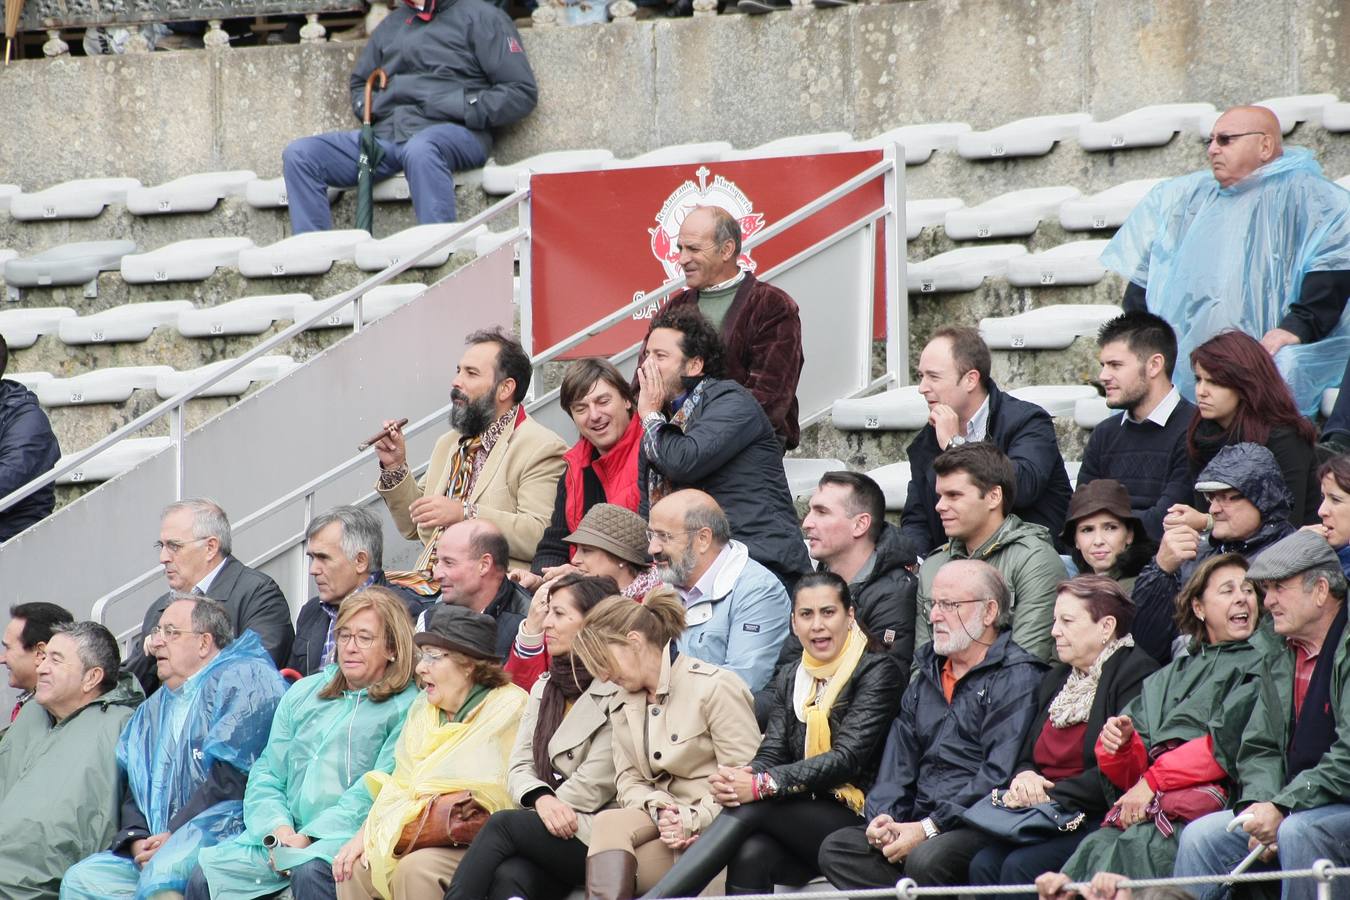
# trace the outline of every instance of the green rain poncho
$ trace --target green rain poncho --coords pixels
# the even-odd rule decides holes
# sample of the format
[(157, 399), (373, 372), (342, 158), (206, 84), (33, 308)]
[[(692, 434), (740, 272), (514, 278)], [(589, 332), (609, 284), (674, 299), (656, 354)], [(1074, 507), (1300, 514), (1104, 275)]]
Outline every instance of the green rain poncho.
[(363, 776), (369, 771), (391, 772), (394, 762), (394, 749), (417, 688), (412, 682), (400, 693), (379, 703), (371, 702), (365, 690), (345, 692), (335, 699), (322, 699), (317, 695), (332, 678), (337, 666), (331, 664), (323, 671), (302, 679), (289, 689), (276, 711), (269, 742), (250, 773), (244, 801), (245, 830), (239, 837), (202, 851), (198, 861), (209, 882), (213, 900), (245, 900), (282, 891), (290, 881), (273, 870), (261, 840), (279, 826), (289, 825), (314, 841), (305, 849), (278, 847), (274, 852), (278, 869), (286, 870), (317, 858), (328, 863), (364, 822), (372, 801)]
[[(1264, 621), (1249, 640), (1218, 644), (1192, 644), (1190, 655), (1182, 656), (1144, 680), (1141, 694), (1122, 711), (1131, 719), (1146, 749), (1170, 740), (1186, 741), (1206, 735), (1212, 735), (1216, 760), (1230, 775), (1236, 772), (1236, 759), (1243, 731), (1252, 712), (1261, 678), (1282, 647)], [(1135, 879), (1171, 876), (1180, 833), (1166, 838), (1150, 820), (1123, 830), (1105, 826), (1084, 839), (1062, 869), (1074, 879), (1086, 881), (1101, 870), (1122, 874)]]

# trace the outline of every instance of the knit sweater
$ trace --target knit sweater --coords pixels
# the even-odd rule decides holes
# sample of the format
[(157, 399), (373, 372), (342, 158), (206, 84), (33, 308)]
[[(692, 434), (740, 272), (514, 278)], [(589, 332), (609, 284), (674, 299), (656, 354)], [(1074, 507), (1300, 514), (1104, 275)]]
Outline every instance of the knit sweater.
[(1124, 411), (1112, 416), (1095, 426), (1085, 450), (1077, 481), (1079, 487), (1095, 479), (1110, 478), (1120, 482), (1130, 494), (1132, 511), (1140, 518), (1149, 537), (1159, 541), (1163, 532), (1162, 522), (1168, 508), (1175, 503), (1193, 503), (1193, 481), (1185, 434), (1197, 407), (1182, 398), (1162, 427), (1151, 421), (1135, 422), (1125, 417)]

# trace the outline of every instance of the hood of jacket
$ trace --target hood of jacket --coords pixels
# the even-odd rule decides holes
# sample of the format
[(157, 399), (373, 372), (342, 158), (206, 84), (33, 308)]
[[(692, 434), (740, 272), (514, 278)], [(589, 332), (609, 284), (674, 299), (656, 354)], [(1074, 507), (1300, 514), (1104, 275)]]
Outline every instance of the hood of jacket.
[(135, 710), (146, 698), (136, 677), (130, 672), (124, 671), (119, 674), (117, 682), (113, 687), (62, 722), (62, 725), (73, 720), (86, 710), (97, 708), (105, 711), (110, 708), (120, 706)]
[(1196, 486), (1207, 483), (1225, 484), (1237, 490), (1261, 512), (1263, 530), (1271, 524), (1287, 522), (1292, 508), (1292, 500), (1277, 461), (1269, 449), (1256, 443), (1244, 442), (1223, 447), (1197, 477)]
[(897, 569), (914, 565), (917, 561), (916, 555), (911, 551), (902, 537), (900, 530), (889, 522), (885, 522), (875, 548), (875, 559), (871, 573), (867, 579), (868, 584)]
[(39, 406), (39, 402), (35, 393), (19, 382), (7, 379), (0, 379), (0, 409), (9, 414), (25, 406)]

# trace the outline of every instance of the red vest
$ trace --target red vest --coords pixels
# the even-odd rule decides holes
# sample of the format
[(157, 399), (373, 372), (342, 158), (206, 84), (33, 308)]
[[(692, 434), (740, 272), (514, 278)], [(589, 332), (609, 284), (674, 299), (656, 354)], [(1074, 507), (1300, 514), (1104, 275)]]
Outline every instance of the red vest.
[(640, 418), (634, 412), (629, 425), (617, 444), (604, 454), (593, 458), (594, 446), (583, 437), (563, 456), (567, 466), (565, 474), (566, 497), (565, 520), (569, 531), (575, 530), (584, 515), (584, 469), (590, 466), (604, 489), (606, 502), (625, 507), (636, 512), (640, 501), (640, 494), (637, 482), (638, 460), (643, 430)]

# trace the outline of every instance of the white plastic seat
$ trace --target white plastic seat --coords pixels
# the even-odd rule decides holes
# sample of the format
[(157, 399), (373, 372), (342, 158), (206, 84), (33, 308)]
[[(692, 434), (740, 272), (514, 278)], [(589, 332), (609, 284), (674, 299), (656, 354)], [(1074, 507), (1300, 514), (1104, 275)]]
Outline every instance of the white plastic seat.
[[(442, 241), (453, 232), (463, 228), (458, 223), (416, 225), (383, 239), (372, 239), (361, 242), (354, 248), (354, 260), (359, 269), (366, 271), (379, 271), (413, 256)], [(478, 235), (487, 233), (487, 227), (480, 225), (472, 229), (453, 242), (415, 264), (413, 268), (429, 268), (443, 265), (453, 252), (473, 249)]]
[(751, 148), (729, 151), (723, 158), (727, 160), (739, 160), (759, 158), (808, 156), (839, 151), (854, 140), (849, 132), (825, 132), (789, 136), (769, 141)]
[(1120, 315), (1122, 311), (1118, 306), (1090, 304), (1058, 304), (1038, 308), (1012, 316), (982, 318), (979, 323), (979, 333), (990, 349), (1066, 349), (1081, 335), (1095, 335), (1105, 322)]
[(519, 174), (527, 171), (537, 174), (594, 171), (600, 169), (615, 156), (607, 148), (578, 150), (556, 151), (540, 154), (510, 165), (499, 165), (490, 160), (483, 168), (482, 183), (484, 191), (489, 194), (506, 195), (515, 192)]
[(205, 308), (191, 308), (180, 313), (176, 320), (176, 328), (182, 336), (192, 338), (260, 334), (268, 330), (275, 322), (292, 318), (293, 309), (297, 303), (313, 301), (311, 295), (300, 293), (251, 296)]
[(793, 497), (807, 496), (814, 491), (822, 475), (830, 471), (846, 470), (847, 466), (841, 460), (830, 458), (797, 458), (785, 457), (783, 461), (784, 471), (789, 489)]
[[(210, 386), (197, 396), (205, 397), (240, 396), (256, 381), (272, 381), (300, 366), (291, 357), (283, 355), (262, 356), (252, 361), (239, 370)], [(171, 372), (160, 375), (155, 384), (155, 391), (161, 399), (168, 399), (192, 387), (202, 379), (233, 364), (235, 360), (227, 359), (189, 370)]]
[(474, 251), (477, 256), (485, 256), (504, 244), (515, 240), (521, 235), (521, 229), (514, 228), (504, 231), (492, 231), (476, 236), (474, 244)]
[(246, 248), (239, 253), (237, 265), (241, 274), (248, 278), (318, 275), (328, 272), (337, 260), (352, 260), (357, 244), (371, 239), (369, 233), (358, 229), (308, 232), (290, 237), (267, 246)]
[(1092, 121), (1092, 117), (1085, 113), (1040, 116), (1020, 119), (989, 130), (963, 134), (957, 137), (957, 151), (963, 158), (976, 160), (1009, 157), (1039, 156), (1050, 152), (1057, 141), (1075, 136), (1080, 125)]
[[(243, 192), (245, 202), (254, 208), (267, 209), (288, 207), (288, 200), (283, 176), (270, 179), (257, 178), (245, 184)], [(330, 204), (341, 195), (341, 191), (330, 187), (327, 191)]]
[[(1266, 107), (1275, 113), (1280, 123), (1282, 133), (1287, 134), (1301, 121), (1317, 121), (1322, 118), (1322, 112), (1330, 104), (1338, 101), (1336, 94), (1317, 94), (1293, 95), (1269, 98), (1258, 101), (1252, 105)], [(1211, 133), (1214, 125), (1222, 113), (1216, 112), (1201, 118), (1197, 124), (1197, 133), (1203, 137)]]
[(1145, 106), (1106, 121), (1085, 123), (1078, 128), (1078, 142), (1086, 151), (1101, 151), (1166, 145), (1177, 132), (1192, 134), (1201, 119), (1216, 112), (1214, 105), (1209, 103), (1176, 103)]
[(136, 215), (153, 215), (210, 211), (224, 197), (242, 194), (247, 184), (258, 177), (252, 170), (235, 170), (188, 175), (153, 187), (137, 187), (127, 192), (126, 201), (128, 211)]
[(59, 322), (76, 315), (75, 309), (67, 307), (48, 307), (29, 309), (12, 309), (0, 311), (0, 333), (11, 350), (28, 348), (35, 344), (39, 336), (56, 332)]
[(988, 277), (1001, 277), (1006, 273), (1009, 260), (1027, 254), (1026, 247), (1018, 244), (995, 244), (960, 248), (917, 262), (907, 264), (907, 290), (912, 293), (953, 292), (976, 290)]
[(1071, 486), (1076, 486), (1081, 468), (1082, 462), (1078, 460), (1071, 461), (1066, 460), (1064, 464), (1067, 477)]
[(1059, 208), (1065, 201), (1082, 195), (1075, 187), (1061, 186), (1024, 189), (1005, 193), (977, 205), (949, 211), (945, 216), (944, 229), (952, 240), (967, 240), (1030, 235), (1034, 233), (1042, 219), (1056, 216)]
[(1096, 390), (1088, 385), (1035, 385), (1012, 389), (1009, 393), (1014, 397), (1039, 406), (1053, 417), (1072, 416), (1078, 400), (1096, 396)]
[(1109, 407), (1105, 398), (1094, 393), (1094, 396), (1083, 398), (1075, 402), (1073, 416), (1076, 424), (1083, 428), (1090, 429), (1117, 412)]
[(98, 216), (109, 203), (122, 203), (130, 190), (141, 186), (141, 182), (132, 178), (94, 178), (68, 181), (34, 193), (20, 192), (10, 197), (9, 213), (16, 220), (71, 219), (92, 218)]
[(18, 257), (18, 252), (14, 250), (6, 248), (0, 248), (0, 276), (3, 276), (4, 269), (4, 265), (10, 260)]
[(62, 342), (69, 345), (82, 345), (98, 343), (138, 342), (147, 340), (156, 327), (175, 324), (181, 312), (194, 308), (189, 300), (128, 303), (89, 315), (63, 319), (58, 325), (58, 334)]
[(836, 400), (832, 405), (831, 416), (833, 425), (840, 430), (896, 430), (907, 431), (920, 429), (928, 423), (929, 410), (927, 402), (919, 392), (917, 386), (907, 386), (893, 389), (866, 397)]
[(172, 367), (161, 365), (102, 368), (67, 378), (55, 378), (37, 383), (33, 389), (44, 407), (126, 402), (137, 389), (153, 390), (159, 376), (173, 371)]
[(1106, 270), (1099, 258), (1109, 241), (1104, 239), (1068, 242), (1041, 252), (1019, 257), (1009, 262), (1007, 276), (1008, 281), (1015, 286), (1024, 287), (1055, 286), (1079, 286), (1096, 284), (1105, 277)]
[(0, 184), (0, 212), (8, 210), (11, 199), (23, 191), (20, 186), (13, 184)]
[(936, 150), (955, 147), (959, 136), (971, 132), (970, 124), (959, 122), (943, 122), (904, 126), (887, 131), (872, 138), (839, 148), (843, 150), (876, 149), (897, 143), (903, 146), (906, 165), (917, 165), (926, 162)]
[(1350, 191), (1350, 174), (1334, 181), (1336, 184)]
[(405, 176), (401, 173), (377, 182), (372, 189), (372, 199), (376, 202), (390, 202), (409, 201), (411, 197), (410, 188)]
[(918, 237), (924, 228), (937, 226), (943, 224), (947, 213), (965, 207), (964, 201), (959, 198), (951, 197), (905, 201), (907, 238), (912, 241)]
[(116, 270), (125, 256), (136, 251), (135, 243), (128, 240), (105, 240), (72, 243), (56, 246), (27, 257), (17, 257), (4, 263), (3, 270), (5, 282), (14, 287), (31, 287), (87, 284), (97, 278), (100, 271)]
[(909, 461), (900, 461), (872, 469), (866, 473), (881, 488), (885, 498), (885, 506), (888, 511), (898, 511), (904, 508), (912, 475)]
[[(1326, 104), (1322, 110), (1322, 125), (1327, 131), (1340, 132), (1350, 131), (1350, 101), (1341, 101)], [(3, 205), (3, 186), (0, 186), (0, 205)]]
[(1134, 209), (1155, 186), (1167, 179), (1159, 178), (1147, 178), (1128, 181), (1094, 194), (1081, 196), (1067, 200), (1059, 208), (1059, 220), (1062, 227), (1070, 231), (1111, 229), (1120, 227)]
[[(79, 467), (57, 478), (57, 484), (72, 484), (107, 481), (130, 470), (172, 444), (169, 437), (125, 438), (89, 459)], [(57, 463), (65, 462), (64, 458)]]
[[(413, 283), (384, 285), (372, 289), (366, 293), (362, 302), (362, 323), (369, 323), (379, 319), (419, 296), (427, 290), (427, 285)], [(317, 330), (338, 327), (351, 327), (353, 320), (353, 308), (345, 304), (341, 309), (310, 325), (309, 330)], [(293, 303), (290, 318), (298, 322), (304, 321), (328, 300), (319, 301), (307, 300)]]
[(1322, 399), (1321, 408), (1322, 415), (1326, 418), (1330, 416), (1336, 401), (1339, 395), (1339, 388), (1329, 388), (1324, 391)]
[(129, 283), (147, 283), (177, 281), (201, 281), (209, 278), (219, 266), (235, 266), (242, 251), (254, 246), (253, 241), (247, 237), (196, 238), (175, 242), (147, 253), (126, 255), (122, 260), (120, 268), (123, 279)]
[(720, 161), (735, 148), (727, 141), (713, 141), (682, 144), (663, 147), (626, 159), (611, 159), (601, 167), (607, 170), (632, 168), (650, 166), (660, 166)]
[(39, 371), (33, 372), (25, 372), (17, 373), (5, 372), (4, 379), (15, 381), (32, 390), (38, 384), (54, 380), (55, 376), (51, 373)]

